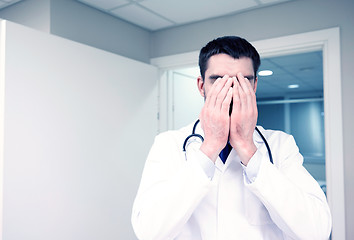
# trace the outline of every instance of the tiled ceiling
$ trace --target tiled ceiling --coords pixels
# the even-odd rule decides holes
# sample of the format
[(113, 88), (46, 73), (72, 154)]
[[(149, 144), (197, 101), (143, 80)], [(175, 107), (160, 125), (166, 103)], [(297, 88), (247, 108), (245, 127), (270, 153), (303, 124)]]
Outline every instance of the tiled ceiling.
[[(322, 51), (313, 52), (277, 57), (262, 59), (262, 64), (259, 70), (269, 69), (273, 71), (273, 76), (259, 76), (257, 95), (258, 97), (277, 96), (292, 96), (294, 97), (309, 94), (313, 97), (316, 96), (321, 97), (323, 93), (323, 76)], [(298, 88), (289, 88), (288, 85), (298, 85)]]
[(21, 0), (0, 0), (0, 9), (7, 7), (20, 1), (23, 1)]
[[(235, 14), (253, 9), (265, 7), (285, 2), (294, 1), (296, 0), (75, 0), (77, 1), (104, 12), (108, 14), (136, 25), (150, 31), (154, 31), (162, 29), (218, 17)], [(0, 0), (0, 9), (7, 7), (23, 0)]]
[[(257, 98), (279, 98), (288, 97), (292, 98), (307, 97), (323, 97), (323, 76), (322, 53), (320, 50), (315, 52), (311, 52), (277, 57), (265, 58), (263, 59), (259, 70), (269, 70), (273, 71), (273, 75), (269, 76), (258, 76)], [(175, 70), (177, 72), (192, 79), (196, 79), (200, 75), (198, 67), (190, 67), (192, 68), (187, 68)], [(299, 88), (288, 88), (289, 85), (293, 85), (298, 84)]]
[(76, 0), (78, 1), (100, 10), (114, 16), (139, 26), (150, 31), (154, 31), (162, 29), (213, 18), (237, 13), (257, 8), (259, 8), (293, 0)]

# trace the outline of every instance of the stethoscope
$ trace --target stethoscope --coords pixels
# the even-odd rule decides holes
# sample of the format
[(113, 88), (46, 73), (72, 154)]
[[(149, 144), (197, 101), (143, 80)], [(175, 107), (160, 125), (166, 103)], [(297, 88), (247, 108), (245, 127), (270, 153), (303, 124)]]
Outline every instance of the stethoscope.
[[(203, 143), (204, 139), (201, 135), (196, 133), (196, 128), (200, 120), (198, 119), (194, 124), (192, 131), (192, 132), (193, 133), (186, 137), (186, 138), (183, 144), (183, 151), (186, 152), (186, 147), (188, 144), (189, 140), (195, 137), (200, 139)], [(255, 127), (255, 129), (258, 133), (262, 139), (266, 146), (268, 152), (269, 158), (271, 163), (273, 163), (273, 160), (271, 151), (268, 143), (263, 135), (257, 127)]]

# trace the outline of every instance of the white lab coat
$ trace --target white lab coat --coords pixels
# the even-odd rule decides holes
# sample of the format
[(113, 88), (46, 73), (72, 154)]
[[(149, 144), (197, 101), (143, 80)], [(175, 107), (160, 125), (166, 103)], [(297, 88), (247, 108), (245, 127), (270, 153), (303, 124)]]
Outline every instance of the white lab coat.
[[(317, 183), (302, 165), (303, 159), (292, 136), (279, 131), (266, 130), (259, 128), (267, 140), (272, 151), (274, 165), (270, 163), (268, 153), (264, 143), (255, 130), (254, 141), (258, 149), (250, 161), (247, 167), (252, 163), (256, 163), (256, 177), (249, 178), (242, 166), (235, 150), (232, 150), (225, 164), (218, 158), (215, 165), (201, 152), (196, 144), (189, 146), (186, 157), (182, 150), (182, 146), (185, 139), (192, 131), (192, 124), (177, 131), (168, 131), (157, 136), (146, 161), (140, 186), (134, 203), (132, 215), (132, 222), (134, 230), (140, 240), (165, 240), (169, 239), (184, 240), (253, 240), (302, 239), (317, 240), (328, 239), (331, 229), (331, 217), (325, 195)], [(204, 135), (199, 123), (196, 132)]]

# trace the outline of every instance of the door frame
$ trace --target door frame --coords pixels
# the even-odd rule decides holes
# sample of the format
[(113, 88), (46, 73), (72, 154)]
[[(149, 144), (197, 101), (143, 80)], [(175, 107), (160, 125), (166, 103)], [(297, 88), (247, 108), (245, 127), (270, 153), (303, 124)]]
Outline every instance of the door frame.
[[(327, 196), (332, 215), (333, 224), (332, 233), (332, 239), (336, 240), (345, 239), (345, 208), (344, 185), (343, 131), (342, 120), (341, 68), (340, 45), (340, 29), (338, 27), (297, 34), (262, 40), (251, 42), (258, 51), (261, 57), (271, 57), (322, 50), (323, 54), (324, 120), (325, 118), (325, 145)], [(185, 53), (151, 59), (151, 64), (156, 66), (160, 69), (159, 90), (159, 131), (163, 131), (168, 130), (169, 126), (172, 121), (169, 106), (171, 99), (167, 91), (168, 87), (168, 74), (169, 70), (198, 64), (198, 59), (199, 51), (194, 51)]]

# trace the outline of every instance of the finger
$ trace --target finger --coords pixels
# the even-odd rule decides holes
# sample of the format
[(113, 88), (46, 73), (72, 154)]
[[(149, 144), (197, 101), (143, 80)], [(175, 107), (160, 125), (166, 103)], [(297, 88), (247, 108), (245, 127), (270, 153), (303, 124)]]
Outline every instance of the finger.
[(243, 111), (248, 111), (252, 110), (256, 102), (255, 98), (255, 94), (252, 86), (250, 82), (247, 78), (243, 77), (242, 73), (238, 73), (237, 75), (241, 88), (240, 92), (242, 108)]
[(227, 75), (223, 76), (225, 77), (219, 78), (214, 82), (209, 91), (208, 96), (206, 100), (206, 103), (208, 107), (215, 108), (216, 101), (218, 96), (220, 92), (223, 88), (226, 82), (227, 82), (228, 77)]
[(252, 85), (252, 81), (254, 81), (254, 79), (251, 79), (251, 80), (243, 76), (244, 75), (240, 72), (238, 73), (237, 74), (237, 79), (238, 77), (241, 82), (239, 83), (242, 83), (242, 87), (246, 88), (246, 87), (253, 92), (254, 92), (254, 89)]
[[(224, 86), (223, 87), (220, 91), (216, 99), (215, 109), (221, 109), (223, 108), (223, 104), (225, 104), (226, 98), (229, 91), (233, 83), (233, 79), (232, 78), (228, 78)], [(230, 100), (231, 102), (231, 99)], [(230, 105), (230, 102), (229, 103)]]
[(248, 82), (247, 78), (244, 77), (242, 73), (237, 73), (237, 78), (243, 91), (247, 94), (249, 93), (249, 86), (248, 88), (249, 80)]
[(234, 79), (233, 96), (233, 102), (232, 116), (236, 116), (239, 113), (240, 109), (240, 97), (239, 92), (240, 86), (238, 81), (235, 76), (233, 79)]
[(244, 114), (246, 111), (248, 107), (247, 93), (247, 89), (245, 93), (245, 91), (243, 86), (244, 84), (244, 78), (239, 76), (237, 77), (238, 81), (238, 87), (239, 105), (239, 112), (242, 114)]
[(217, 85), (218, 85), (221, 80), (221, 78), (217, 78), (219, 79), (216, 79), (212, 86), (210, 87), (209, 91), (208, 91), (205, 99), (204, 108), (208, 108), (207, 109), (211, 107), (214, 107), (215, 103), (215, 98), (213, 97), (214, 95), (215, 90), (214, 90)]
[(231, 101), (233, 97), (233, 87), (230, 86), (227, 91), (226, 97), (225, 98), (223, 102), (222, 101), (221, 110), (222, 114), (225, 115), (227, 114), (228, 115), (230, 108)]

